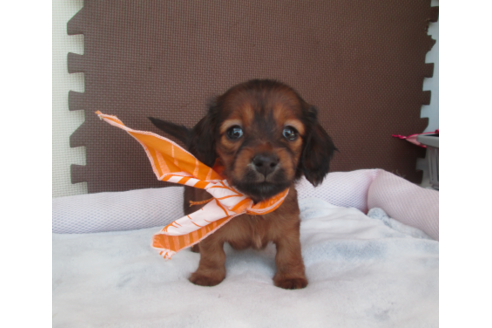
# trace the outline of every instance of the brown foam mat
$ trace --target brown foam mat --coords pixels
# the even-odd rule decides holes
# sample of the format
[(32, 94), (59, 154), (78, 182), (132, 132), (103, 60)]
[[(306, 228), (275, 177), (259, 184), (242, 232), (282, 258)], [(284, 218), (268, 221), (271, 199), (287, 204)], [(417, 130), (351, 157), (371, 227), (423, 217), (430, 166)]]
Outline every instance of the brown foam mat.
[(254, 78), (271, 78), (280, 80), (296, 88), (306, 101), (317, 106), (322, 124), (332, 137), (341, 153), (336, 153), (331, 167), (331, 171), (346, 171), (364, 168), (381, 168), (398, 174), (413, 182), (420, 182), (423, 173), (415, 170), (417, 157), (423, 157), (425, 150), (390, 136), (395, 133), (405, 135), (422, 132), (427, 125), (427, 119), (420, 119), (421, 105), (430, 103), (430, 93), (422, 91), (423, 77), (432, 77), (433, 65), (425, 63), (425, 56), (435, 42), (426, 33), (428, 22), (437, 18), (437, 11), (430, 8), (430, 0), (310, 1), (163, 1), (159, 0), (141, 1), (103, 1), (85, 0), (83, 9), (68, 22), (68, 35), (84, 34), (85, 50), (83, 55), (68, 54), (68, 72), (85, 72), (85, 93), (69, 93), (69, 110), (85, 110), (85, 122), (70, 138), (71, 147), (86, 146), (87, 166), (72, 165), (72, 183), (87, 181), (89, 193), (164, 186), (162, 182), (157, 181), (141, 146), (124, 132), (101, 123), (93, 111), (116, 115), (130, 128), (158, 132), (147, 119), (149, 115), (191, 127), (205, 114), (207, 101), (211, 96), (221, 94), (232, 85)]

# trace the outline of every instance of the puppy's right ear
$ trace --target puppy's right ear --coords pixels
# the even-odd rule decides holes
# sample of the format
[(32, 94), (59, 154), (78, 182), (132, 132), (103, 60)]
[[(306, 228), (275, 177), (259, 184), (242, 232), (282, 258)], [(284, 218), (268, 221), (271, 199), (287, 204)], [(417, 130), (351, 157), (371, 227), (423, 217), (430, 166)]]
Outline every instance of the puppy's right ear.
[(216, 104), (212, 103), (209, 107), (208, 114), (197, 123), (191, 132), (191, 137), (190, 137), (187, 145), (190, 152), (200, 161), (211, 168), (214, 164), (216, 159), (215, 138), (216, 123), (218, 110)]
[(178, 125), (171, 122), (161, 120), (156, 118), (150, 117), (147, 118), (158, 128), (168, 134), (176, 138), (185, 144), (187, 144), (190, 137), (191, 130), (182, 125)]

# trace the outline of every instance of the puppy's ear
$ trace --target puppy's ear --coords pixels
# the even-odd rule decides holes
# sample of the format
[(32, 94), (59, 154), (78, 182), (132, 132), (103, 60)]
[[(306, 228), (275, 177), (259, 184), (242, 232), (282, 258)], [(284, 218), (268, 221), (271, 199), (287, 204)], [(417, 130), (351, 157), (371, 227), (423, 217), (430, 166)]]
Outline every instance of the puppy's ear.
[(309, 107), (305, 113), (307, 118), (305, 120), (307, 128), (307, 133), (303, 147), (303, 151), (301, 155), (300, 167), (305, 177), (313, 186), (317, 186), (322, 182), (329, 170), (329, 163), (333, 156), (335, 150), (337, 150), (331, 138), (317, 121), (317, 110), (313, 107)]
[(217, 118), (217, 111), (216, 104), (212, 103), (210, 104), (208, 114), (198, 122), (192, 130), (191, 135), (188, 141), (188, 149), (195, 157), (204, 164), (210, 167), (214, 165), (216, 159), (215, 140), (215, 130)]

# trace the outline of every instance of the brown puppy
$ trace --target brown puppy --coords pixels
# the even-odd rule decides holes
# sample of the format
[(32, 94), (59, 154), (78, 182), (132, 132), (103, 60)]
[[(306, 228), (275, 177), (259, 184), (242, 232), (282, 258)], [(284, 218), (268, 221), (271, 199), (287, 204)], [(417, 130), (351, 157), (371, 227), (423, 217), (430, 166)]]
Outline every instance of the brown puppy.
[[(276, 244), (277, 252), (275, 260), (277, 271), (273, 279), (276, 286), (288, 289), (304, 288), (307, 284), (299, 239), (300, 220), (295, 181), (303, 175), (315, 186), (322, 182), (329, 169), (329, 162), (336, 148), (331, 139), (317, 121), (317, 110), (307, 103), (289, 86), (273, 80), (252, 80), (232, 87), (224, 94), (216, 98), (209, 108), (208, 114), (191, 130), (172, 123), (150, 118), (157, 127), (184, 142), (191, 153), (206, 165), (211, 166), (217, 161), (225, 168), (223, 174), (230, 184), (257, 202), (269, 198), (290, 187), (289, 194), (281, 206), (273, 212), (262, 216), (241, 215), (233, 219), (213, 234), (200, 242), (199, 249), (201, 257), (198, 269), (190, 276), (190, 281), (197, 285), (212, 286), (219, 284), (226, 277), (224, 243), (228, 242), (234, 249), (254, 248), (262, 250), (270, 241)], [(189, 201), (209, 200), (210, 196), (205, 190), (186, 188), (185, 193), (185, 214), (195, 212), (199, 207), (189, 208)]]

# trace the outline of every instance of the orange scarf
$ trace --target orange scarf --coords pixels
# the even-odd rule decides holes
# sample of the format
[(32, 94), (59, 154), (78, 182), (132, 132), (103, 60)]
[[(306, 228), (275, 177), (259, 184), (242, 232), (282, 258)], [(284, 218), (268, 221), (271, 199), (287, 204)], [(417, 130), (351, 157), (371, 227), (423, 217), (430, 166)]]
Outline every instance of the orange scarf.
[(151, 163), (154, 172), (158, 180), (176, 183), (197, 188), (204, 189), (213, 196), (212, 200), (201, 209), (189, 215), (183, 217), (166, 226), (154, 235), (152, 241), (152, 247), (158, 250), (160, 255), (169, 260), (176, 252), (194, 245), (218, 229), (233, 218), (241, 214), (262, 215), (272, 212), (280, 206), (288, 194), (289, 188), (271, 198), (256, 204), (248, 197), (236, 190), (216, 171), (197, 160), (194, 156), (172, 141), (159, 135), (149, 132), (133, 130), (125, 126), (117, 117), (103, 114), (97, 110), (98, 117), (114, 126), (123, 129), (136, 139), (143, 147)]

